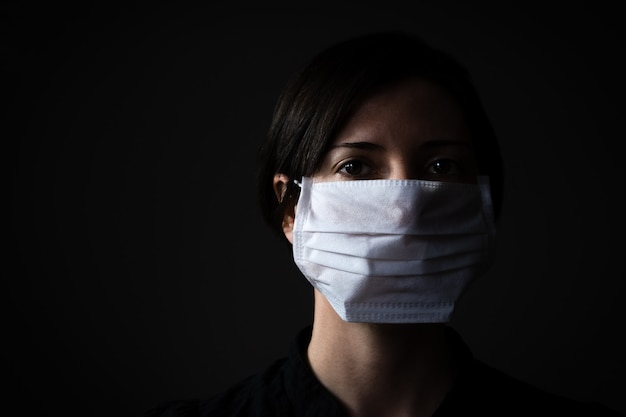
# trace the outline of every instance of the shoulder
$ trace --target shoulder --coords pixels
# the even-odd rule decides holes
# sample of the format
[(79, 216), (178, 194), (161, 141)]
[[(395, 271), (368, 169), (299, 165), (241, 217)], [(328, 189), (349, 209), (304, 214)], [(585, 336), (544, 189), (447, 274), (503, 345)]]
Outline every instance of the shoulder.
[(284, 363), (284, 359), (280, 359), (263, 371), (248, 377), (228, 388), (206, 399), (191, 399), (170, 401), (162, 403), (144, 413), (144, 417), (249, 417), (267, 415), (283, 415), (283, 409), (288, 405), (284, 395), (282, 379), (280, 370)]
[(456, 382), (444, 401), (437, 416), (460, 415), (470, 415), (475, 414), (485, 416), (526, 416), (530, 415), (542, 416), (595, 417), (624, 417), (623, 415), (599, 403), (570, 398), (547, 391), (537, 386), (515, 377), (476, 358), (457, 332), (452, 328), (448, 328), (449, 340), (459, 367), (459, 372)]
[(471, 378), (465, 381), (465, 401), (475, 402), (476, 406), (484, 410), (491, 410), (486, 415), (511, 415), (516, 416), (539, 415), (566, 415), (570, 417), (623, 417), (621, 414), (599, 403), (579, 400), (549, 392), (529, 383), (516, 378), (486, 364), (479, 361), (474, 361), (473, 370), (470, 374)]

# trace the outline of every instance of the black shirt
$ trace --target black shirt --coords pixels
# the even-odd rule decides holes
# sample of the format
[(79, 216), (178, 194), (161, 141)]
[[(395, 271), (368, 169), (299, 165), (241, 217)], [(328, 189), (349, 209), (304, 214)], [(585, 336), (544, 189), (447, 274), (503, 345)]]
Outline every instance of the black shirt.
[[(279, 359), (266, 369), (241, 381), (228, 389), (208, 399), (181, 400), (164, 403), (147, 412), (145, 417), (185, 417), (232, 416), (250, 417), (273, 416), (317, 416), (332, 417), (347, 416), (346, 411), (335, 397), (316, 378), (308, 364), (306, 353), (311, 336), (311, 327), (308, 326), (299, 333), (288, 357)], [(597, 403), (582, 402), (551, 394), (501, 372), (474, 358), (468, 348), (454, 330), (448, 327), (455, 357), (460, 367), (458, 378), (433, 417), (462, 416), (570, 416), (617, 417), (621, 415)]]

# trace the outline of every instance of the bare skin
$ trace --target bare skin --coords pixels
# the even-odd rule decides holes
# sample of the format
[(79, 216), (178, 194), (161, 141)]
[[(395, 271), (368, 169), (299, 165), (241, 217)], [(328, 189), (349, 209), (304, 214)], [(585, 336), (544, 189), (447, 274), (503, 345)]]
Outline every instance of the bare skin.
[(315, 290), (315, 313), (312, 339), (308, 349), (309, 362), (318, 379), (346, 406), (352, 416), (428, 416), (432, 415), (453, 383), (454, 371), (441, 324), (421, 325), (349, 323), (341, 320), (323, 296)]
[[(380, 324), (345, 322), (338, 316), (322, 294), (315, 290), (315, 307), (312, 338), (307, 352), (311, 368), (322, 384), (342, 402), (352, 417), (385, 416), (432, 416), (454, 383), (455, 367), (444, 333), (445, 327), (441, 324)], [(370, 179), (425, 179), (443, 181), (468, 182), (475, 181), (477, 170), (468, 128), (463, 112), (452, 97), (436, 86), (424, 80), (414, 79), (381, 90), (364, 102), (337, 137), (318, 170), (312, 178), (316, 181), (340, 181)], [(283, 230), (288, 240), (292, 241), (293, 223), (298, 209), (296, 205), (283, 219)], [(278, 173), (274, 179), (274, 188), (279, 199), (289, 178)]]

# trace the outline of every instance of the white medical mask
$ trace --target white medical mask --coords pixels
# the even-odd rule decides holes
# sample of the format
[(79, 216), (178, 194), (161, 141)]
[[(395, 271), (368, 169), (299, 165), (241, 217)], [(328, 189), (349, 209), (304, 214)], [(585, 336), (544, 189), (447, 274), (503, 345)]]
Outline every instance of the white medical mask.
[(432, 323), (449, 321), (457, 301), (469, 283), (490, 266), (494, 245), (495, 225), (487, 177), (478, 177), (478, 184), (470, 184), (416, 180), (373, 180), (318, 182), (306, 177), (302, 180), (293, 233), (293, 251), (295, 263), (312, 285), (324, 295), (339, 316), (345, 321), (377, 323)]

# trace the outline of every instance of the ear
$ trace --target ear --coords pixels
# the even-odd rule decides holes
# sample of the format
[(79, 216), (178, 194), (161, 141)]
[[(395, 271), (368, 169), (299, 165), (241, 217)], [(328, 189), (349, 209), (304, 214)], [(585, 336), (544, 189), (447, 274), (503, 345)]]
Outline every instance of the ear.
[[(282, 222), (282, 228), (287, 240), (291, 243), (293, 243), (293, 230), (297, 203), (291, 201), (285, 211)], [(288, 176), (278, 173), (273, 177), (273, 186), (275, 194), (279, 202), (283, 201), (290, 180)]]

